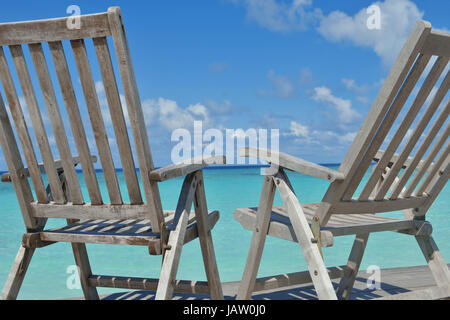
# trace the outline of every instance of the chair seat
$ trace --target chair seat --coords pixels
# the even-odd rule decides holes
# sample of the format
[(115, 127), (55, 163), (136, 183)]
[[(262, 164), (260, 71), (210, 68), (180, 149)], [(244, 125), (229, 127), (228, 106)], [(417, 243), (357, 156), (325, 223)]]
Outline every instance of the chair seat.
[[(153, 241), (159, 241), (160, 237), (160, 233), (154, 233), (149, 219), (125, 219), (121, 220), (117, 219), (103, 220), (88, 219), (60, 227), (42, 231), (40, 235), (41, 240), (46, 241), (71, 242), (93, 243), (114, 244), (141, 245), (148, 245)], [(191, 212), (189, 216), (188, 229), (186, 232), (185, 243), (186, 243), (196, 238), (198, 234), (197, 229), (197, 224), (195, 218), (195, 213)], [(211, 211), (208, 215), (211, 230), (219, 218), (219, 211)], [(166, 225), (173, 221), (174, 211), (165, 211), (165, 219)]]
[[(342, 215), (333, 214), (326, 226), (320, 228), (323, 230), (329, 231), (335, 236), (339, 236), (355, 234), (366, 231), (375, 232), (388, 231), (409, 230), (414, 228), (414, 221), (409, 219), (402, 219), (373, 215), (375, 214), (340, 214)], [(269, 231), (269, 235), (296, 242), (297, 240), (285, 207), (281, 206), (274, 206), (272, 209)], [(256, 219), (257, 208), (241, 208), (235, 210), (235, 217), (245, 229), (253, 230)], [(302, 208), (309, 223), (311, 224), (315, 213), (321, 203), (311, 203), (309, 204), (302, 204)]]

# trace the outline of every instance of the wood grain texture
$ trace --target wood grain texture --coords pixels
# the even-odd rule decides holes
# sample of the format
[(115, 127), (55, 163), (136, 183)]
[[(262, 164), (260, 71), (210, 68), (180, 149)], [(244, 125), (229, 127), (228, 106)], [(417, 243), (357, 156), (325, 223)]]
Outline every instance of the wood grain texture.
[(277, 152), (270, 150), (247, 148), (243, 148), (239, 150), (239, 156), (244, 157), (254, 157), (268, 162), (273, 165), (303, 174), (332, 182), (338, 180), (343, 180), (345, 176), (341, 173), (336, 171), (302, 159), (294, 157), (284, 153)]
[(66, 108), (72, 131), (73, 138), (74, 138), (82, 168), (84, 177), (89, 194), (90, 202), (95, 205), (102, 204), (102, 200), (96, 174), (91, 159), (91, 154), (87, 140), (82, 120), (74, 90), (64, 50), (61, 42), (57, 41), (58, 42), (50, 42), (49, 45), (50, 51), (52, 56), (60, 87)]
[(66, 40), (107, 36), (111, 34), (110, 31), (108, 17), (106, 13), (86, 15), (80, 16), (80, 29), (69, 29), (67, 26), (68, 17), (42, 20), (7, 23), (0, 24), (0, 46), (9, 45), (14, 45), (30, 43), (37, 43)]
[(54, 160), (45, 128), (41, 112), (37, 100), (26, 62), (21, 45), (16, 46), (10, 46), (10, 51), (14, 62), (21, 87), (23, 93), (26, 101), (29, 114), (34, 130), (39, 148), (45, 170), (52, 193), (53, 201), (59, 204), (64, 204), (66, 200), (59, 180), (57, 171), (54, 167)]
[(15, 124), (15, 128), (17, 133), (28, 168), (38, 201), (42, 203), (48, 203), (48, 199), (46, 193), (42, 177), (39, 171), (36, 155), (31, 141), (21, 104), (18, 97), (17, 93), (9, 68), (2, 46), (0, 48), (0, 77), (5, 93), (8, 102), (8, 106)]
[(255, 218), (255, 228), (254, 228), (250, 247), (242, 279), (236, 297), (237, 300), (246, 300), (250, 299), (252, 292), (253, 292), (258, 271), (266, 238), (269, 226), (273, 202), (276, 188), (272, 178), (270, 177), (265, 177), (257, 211)]
[(120, 8), (116, 7), (108, 8), (108, 16), (115, 49), (118, 66), (126, 100), (128, 113), (132, 130), (137, 157), (146, 201), (148, 209), (148, 214), (156, 231), (158, 231), (159, 227), (163, 220), (162, 206), (157, 182), (150, 180), (149, 174), (154, 168), (144, 117), (130, 54), (128, 43), (122, 18)]
[(118, 149), (128, 193), (130, 200), (132, 204), (142, 204), (142, 199), (137, 176), (126, 123), (124, 117), (122, 104), (120, 98), (109, 49), (106, 38), (94, 38), (93, 40), (104, 87), (110, 115), (114, 130)]
[(39, 43), (29, 45), (30, 52), (34, 65), (47, 110), (47, 114), (51, 124), (53, 133), (61, 159), (67, 181), (67, 185), (69, 189), (73, 203), (80, 204), (84, 203), (78, 178), (72, 163), (72, 156), (63, 122), (52, 82), (50, 76), (47, 63), (43, 52), (42, 45)]
[(27, 179), (23, 173), (24, 169), (23, 163), (20, 154), (9, 119), (2, 97), (0, 95), (0, 142), (2, 149), (14, 187), (19, 205), (21, 211), (25, 226), (27, 230), (31, 230), (39, 228), (39, 220), (32, 216), (32, 210), (30, 205), (33, 200), (33, 195)]
[(89, 115), (102, 167), (110, 199), (111, 204), (121, 204), (122, 200), (114, 163), (109, 144), (96, 90), (88, 57), (85, 45), (84, 40), (72, 40), (71, 44), (75, 59)]

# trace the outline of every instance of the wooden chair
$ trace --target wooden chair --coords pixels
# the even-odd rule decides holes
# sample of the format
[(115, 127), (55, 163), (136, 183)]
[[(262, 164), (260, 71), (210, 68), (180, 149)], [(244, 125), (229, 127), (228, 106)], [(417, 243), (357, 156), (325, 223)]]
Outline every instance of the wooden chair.
[[(267, 161), (280, 170), (275, 173), (265, 176), (258, 208), (235, 209), (235, 218), (247, 229), (254, 231), (243, 277), (237, 295), (237, 299), (249, 299), (254, 291), (312, 282), (320, 299), (349, 298), (370, 233), (385, 231), (392, 231), (414, 235), (427, 261), (438, 287), (427, 291), (414, 293), (414, 298), (450, 296), (450, 272), (431, 235), (432, 229), (430, 223), (425, 220), (427, 211), (449, 179), (449, 126), (448, 119), (450, 104), (448, 99), (441, 105), (449, 89), (450, 76), (448, 72), (444, 75), (450, 55), (450, 34), (434, 31), (429, 22), (419, 21), (409, 37), (341, 165), (337, 171), (308, 162), (285, 154), (249, 148), (240, 150), (240, 156), (255, 157)], [(308, 272), (256, 279), (265, 240), (266, 234), (299, 243), (308, 266)], [(331, 182), (321, 203), (301, 204), (294, 192), (285, 173), (285, 169), (325, 180)], [(357, 235), (346, 266), (326, 269), (321, 253), (321, 247), (332, 246), (334, 236)], [(403, 210), (404, 218), (398, 219), (375, 215), (379, 213)], [(276, 188), (280, 194), (284, 205), (280, 207), (272, 207)], [(443, 78), (428, 106), (420, 112), (435, 85)], [(330, 279), (341, 278), (336, 294)], [(438, 56), (428, 73), (426, 67), (432, 56)], [(384, 141), (387, 147), (385, 151), (379, 151)], [(425, 72), (423, 84), (417, 81)], [(370, 170), (373, 159), (377, 164)], [(420, 87), (417, 92), (413, 90), (416, 85)], [(410, 105), (406, 103), (408, 98), (412, 99)], [(392, 128), (393, 135), (387, 135)], [(402, 297), (413, 297), (409, 294)], [(403, 298), (399, 295), (391, 297)]]
[[(212, 299), (223, 299), (223, 295), (210, 231), (220, 216), (216, 210), (208, 214), (201, 168), (211, 163), (223, 163), (223, 157), (214, 157), (198, 161), (181, 163), (155, 170), (150, 150), (146, 128), (120, 9), (113, 7), (104, 13), (80, 16), (80, 28), (67, 28), (67, 18), (0, 24), (0, 76), (21, 149), (21, 154), (3, 101), (0, 96), (0, 141), (9, 170), (2, 180), (11, 180), (16, 192), (26, 229), (23, 240), (2, 293), (2, 300), (16, 298), (35, 249), (58, 242), (71, 242), (85, 299), (99, 299), (96, 287), (112, 287), (134, 289), (156, 290), (156, 299), (171, 299), (173, 291), (210, 293)], [(85, 243), (119, 244), (148, 246), (150, 254), (164, 255), (159, 279), (112, 277), (92, 274)], [(124, 203), (118, 180), (91, 69), (87, 47), (87, 38), (92, 38), (98, 65), (102, 79), (124, 176), (130, 203)], [(182, 246), (199, 237), (208, 282), (175, 281)], [(88, 142), (81, 115), (72, 81), (69, 59), (65, 56), (64, 43), (69, 40), (95, 138)], [(38, 102), (22, 45), (28, 47), (61, 160), (55, 161)], [(163, 211), (157, 182), (186, 175), (175, 212)], [(72, 133), (79, 157), (73, 157), (63, 123), (63, 115), (59, 107), (46, 58), (44, 43), (48, 43), (50, 55), (53, 62)], [(17, 92), (4, 49), (8, 45), (43, 161), (42, 165), (38, 163)], [(134, 142), (135, 154), (132, 150), (108, 44), (109, 36), (114, 46)], [(96, 144), (109, 198), (109, 203), (102, 197), (93, 164), (96, 159), (90, 151)], [(83, 198), (75, 166), (80, 163), (89, 198)], [(67, 218), (67, 226), (45, 230), (47, 219)], [(137, 158), (142, 186), (141, 190), (136, 171), (134, 154)], [(42, 175), (44, 171), (49, 184), (46, 189)], [(34, 198), (28, 177), (30, 177), (34, 191)], [(27, 169), (23, 166), (22, 155), (26, 161)], [(195, 213), (189, 214), (194, 203)]]

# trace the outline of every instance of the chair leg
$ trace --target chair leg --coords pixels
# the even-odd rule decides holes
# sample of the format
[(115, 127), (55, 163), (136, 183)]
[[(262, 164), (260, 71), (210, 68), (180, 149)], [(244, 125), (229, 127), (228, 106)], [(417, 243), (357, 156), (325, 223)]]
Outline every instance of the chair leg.
[(255, 229), (253, 233), (250, 248), (241, 282), (238, 291), (236, 299), (239, 300), (249, 300), (251, 297), (255, 283), (267, 234), (269, 226), (270, 219), (275, 192), (275, 185), (271, 176), (265, 176), (262, 191), (256, 216), (256, 222)]
[(348, 300), (352, 291), (357, 274), (358, 273), (363, 256), (367, 243), (370, 234), (357, 234), (350, 253), (347, 265), (349, 272), (343, 276), (341, 280), (338, 288), (337, 293), (338, 298), (344, 300)]
[(437, 285), (437, 286), (441, 287), (450, 286), (450, 271), (436, 244), (434, 240), (431, 236), (416, 236), (416, 239), (423, 253)]
[(175, 281), (184, 240), (188, 221), (189, 212), (184, 211), (181, 215), (175, 230), (170, 233), (168, 243), (168, 248), (164, 256), (159, 280), (155, 298), (155, 300), (170, 300), (173, 294)]
[(198, 232), (204, 265), (209, 287), (211, 299), (216, 300), (223, 300), (224, 298), (222, 287), (221, 283), (212, 239), (211, 230), (209, 230), (207, 221), (208, 217), (208, 212), (204, 186), (203, 175), (201, 170), (196, 173), (197, 177), (197, 186), (195, 194), (194, 203), (195, 212)]
[(2, 292), (1, 300), (15, 300), (17, 297), (21, 286), (30, 263), (32, 257), (35, 251), (35, 248), (28, 248), (21, 246), (17, 254)]
[(85, 299), (88, 300), (99, 300), (98, 293), (96, 287), (89, 286), (88, 279), (92, 274), (91, 268), (85, 244), (83, 243), (72, 243), (72, 248), (76, 264), (78, 268), (80, 280)]
[(290, 220), (306, 261), (311, 277), (319, 299), (330, 300), (336, 300), (337, 297), (318, 247), (312, 240), (314, 237), (311, 229), (300, 204), (297, 198), (290, 188), (288, 183), (283, 178), (275, 177), (274, 179), (284, 204), (287, 208)]
[(155, 299), (156, 300), (166, 300), (171, 299), (173, 294), (176, 276), (183, 246), (190, 213), (192, 207), (192, 203), (195, 197), (195, 192), (197, 188), (197, 178), (194, 172), (188, 175), (187, 175), (183, 183), (177, 206), (175, 213), (173, 222), (171, 226), (175, 226), (174, 230), (170, 232), (165, 254), (163, 254), (163, 261)]

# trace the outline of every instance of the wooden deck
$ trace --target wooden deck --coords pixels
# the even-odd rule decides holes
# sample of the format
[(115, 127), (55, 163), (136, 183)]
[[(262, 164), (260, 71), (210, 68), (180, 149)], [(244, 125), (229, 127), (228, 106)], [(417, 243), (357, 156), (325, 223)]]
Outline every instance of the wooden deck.
[[(367, 281), (371, 274), (364, 271), (359, 272), (355, 285), (351, 295), (351, 300), (370, 300), (387, 296), (418, 290), (427, 289), (435, 286), (435, 283), (429, 270), (428, 266), (417, 266), (413, 267), (384, 269), (381, 270), (381, 289), (367, 289)], [(260, 292), (255, 293), (252, 297), (256, 300), (313, 300), (317, 299), (316, 293), (311, 283), (305, 285), (285, 288), (281, 290)], [(101, 299), (106, 300), (153, 300), (156, 292), (148, 291), (126, 291), (102, 296)], [(236, 294), (239, 282), (224, 282), (223, 288), (226, 299), (233, 299)], [(176, 300), (203, 300), (210, 298), (206, 295), (181, 294), (175, 293), (173, 299)], [(332, 282), (337, 288), (338, 280)]]

